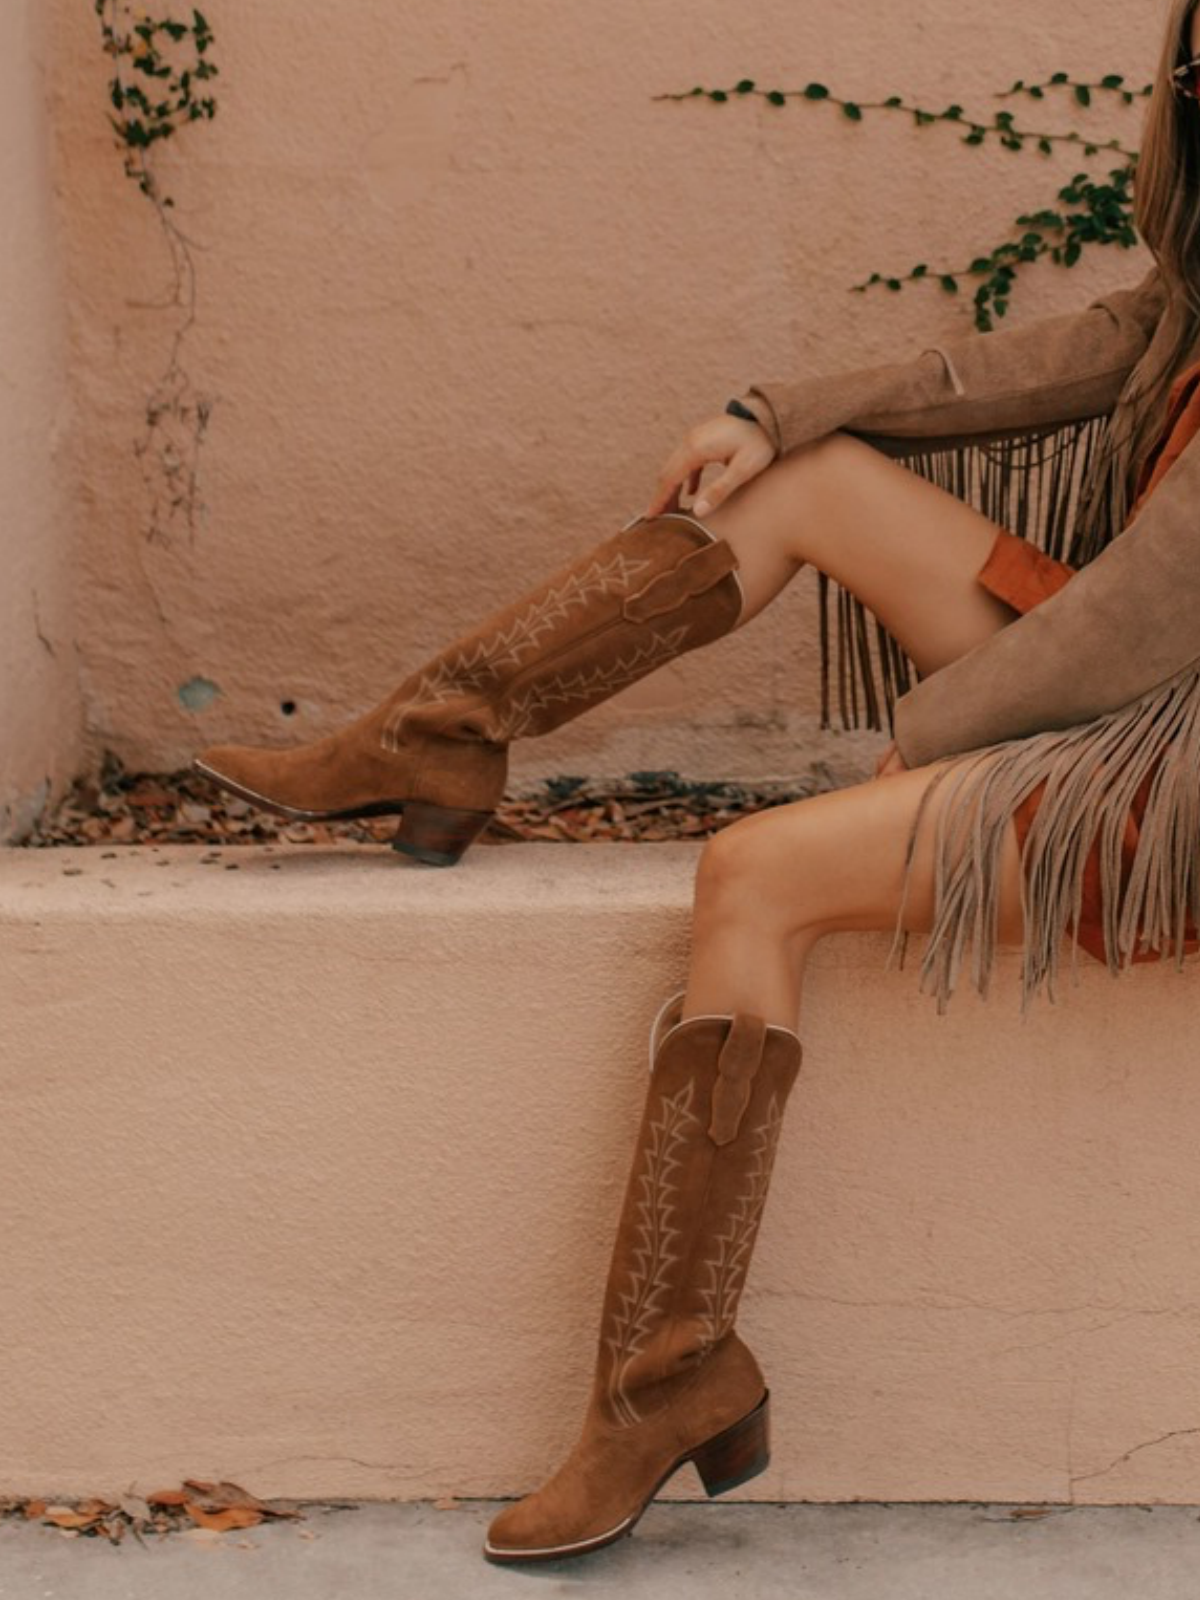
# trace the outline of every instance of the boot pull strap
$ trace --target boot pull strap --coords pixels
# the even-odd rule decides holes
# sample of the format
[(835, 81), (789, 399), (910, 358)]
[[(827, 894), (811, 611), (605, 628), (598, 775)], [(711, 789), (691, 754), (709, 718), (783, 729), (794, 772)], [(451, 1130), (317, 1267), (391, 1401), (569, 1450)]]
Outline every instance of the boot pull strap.
[(623, 606), (623, 615), (631, 622), (644, 622), (676, 610), (688, 599), (706, 592), (737, 567), (737, 559), (730, 545), (724, 539), (708, 543), (687, 555), (669, 571), (658, 576), (639, 592), (627, 598)]
[(762, 1059), (767, 1024), (761, 1017), (739, 1013), (734, 1016), (728, 1036), (719, 1056), (717, 1077), (714, 1085), (709, 1136), (717, 1146), (727, 1145), (736, 1138), (752, 1092), (754, 1078)]

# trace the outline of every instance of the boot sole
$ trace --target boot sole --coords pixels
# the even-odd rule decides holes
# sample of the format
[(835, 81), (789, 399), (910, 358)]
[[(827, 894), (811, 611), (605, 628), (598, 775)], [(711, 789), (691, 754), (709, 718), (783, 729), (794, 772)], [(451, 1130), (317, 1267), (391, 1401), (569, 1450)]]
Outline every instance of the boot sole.
[(425, 864), (440, 867), (454, 865), (492, 819), (494, 811), (481, 812), (435, 806), (425, 802), (386, 800), (334, 811), (318, 811), (288, 806), (238, 783), (195, 758), (191, 764), (193, 770), (221, 788), (269, 812), (291, 820), (310, 822), (326, 822), (395, 815), (401, 819), (395, 836), (389, 842), (393, 849)]
[(770, 1390), (750, 1413), (719, 1434), (677, 1459), (663, 1474), (638, 1509), (612, 1529), (588, 1539), (567, 1544), (526, 1549), (507, 1549), (485, 1540), (483, 1552), (487, 1560), (497, 1564), (538, 1563), (586, 1555), (632, 1534), (639, 1521), (667, 1481), (688, 1462), (695, 1464), (706, 1493), (710, 1499), (742, 1485), (765, 1470), (770, 1460), (769, 1436)]

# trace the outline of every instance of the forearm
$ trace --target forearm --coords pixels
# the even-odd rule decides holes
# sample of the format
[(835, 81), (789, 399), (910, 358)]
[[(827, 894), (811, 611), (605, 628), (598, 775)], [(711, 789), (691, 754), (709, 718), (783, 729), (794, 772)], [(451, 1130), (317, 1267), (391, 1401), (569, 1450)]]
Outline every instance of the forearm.
[(1055, 595), (954, 663), (928, 677), (896, 704), (895, 737), (904, 760), (910, 768), (965, 751), (1088, 721), (1131, 703), (1200, 659), (1200, 442), (1198, 438), (1182, 455), (1129, 529)]
[(956, 338), (923, 352), (916, 360), (820, 378), (755, 384), (741, 397), (781, 453), (841, 429), (866, 435), (905, 437), (980, 435), (1107, 414), (1113, 409), (1130, 372), (1148, 346), (1164, 306), (1164, 289), (1155, 270), (1136, 287), (1104, 296), (1083, 312), (1050, 318), (1017, 330)]

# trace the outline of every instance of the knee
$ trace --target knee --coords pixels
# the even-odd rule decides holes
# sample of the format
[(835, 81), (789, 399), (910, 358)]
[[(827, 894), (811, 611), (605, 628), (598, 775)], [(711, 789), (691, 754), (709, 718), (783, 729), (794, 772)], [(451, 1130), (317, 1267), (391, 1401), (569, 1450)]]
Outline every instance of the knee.
[(751, 921), (758, 925), (778, 927), (791, 921), (781, 883), (779, 844), (766, 812), (732, 824), (708, 841), (701, 855), (695, 886), (695, 911), (698, 922), (727, 924)]

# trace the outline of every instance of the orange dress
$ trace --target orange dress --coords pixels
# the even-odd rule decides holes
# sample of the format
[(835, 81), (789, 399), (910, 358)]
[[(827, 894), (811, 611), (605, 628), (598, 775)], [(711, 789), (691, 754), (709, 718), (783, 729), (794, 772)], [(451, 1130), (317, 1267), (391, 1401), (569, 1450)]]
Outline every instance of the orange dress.
[[(1037, 550), (1026, 541), (1001, 530), (978, 579), (982, 586), (1021, 614), (1033, 609), (1068, 583), (1078, 570)], [(1132, 515), (1137, 513), (1191, 441), (1200, 434), (1200, 362), (1182, 375), (1172, 388), (1165, 426), (1141, 473)], [(1078, 937), (1080, 946), (1099, 961), (1107, 962), (1103, 932), (1099, 843), (1089, 853), (1084, 872), (1082, 913)], [(1151, 771), (1135, 795), (1126, 824), (1122, 845), (1122, 883), (1127, 883), (1138, 844), (1139, 830), (1153, 779)], [(1044, 794), (1044, 783), (1036, 788), (1013, 815), (1022, 852), (1030, 829)], [(1185, 950), (1193, 954), (1200, 950), (1200, 937), (1190, 923)], [(1160, 959), (1159, 952), (1147, 951), (1133, 954), (1134, 963)]]

